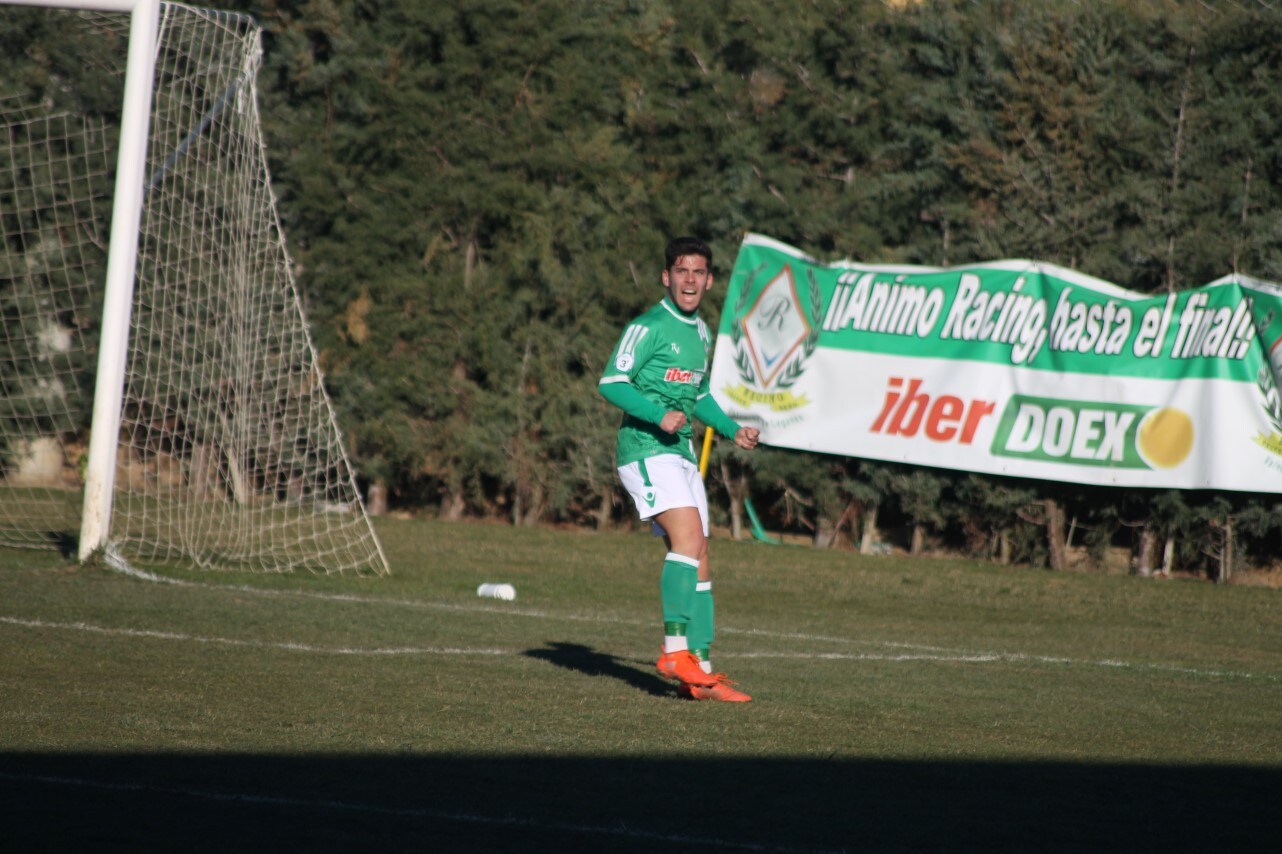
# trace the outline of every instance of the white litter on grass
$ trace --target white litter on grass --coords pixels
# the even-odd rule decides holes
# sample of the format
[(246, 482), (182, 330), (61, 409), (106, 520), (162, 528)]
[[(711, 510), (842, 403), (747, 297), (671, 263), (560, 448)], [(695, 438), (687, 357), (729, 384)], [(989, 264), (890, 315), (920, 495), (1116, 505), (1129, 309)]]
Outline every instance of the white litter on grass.
[(516, 597), (516, 592), (513, 585), (505, 583), (483, 583), (477, 587), (477, 596), (487, 598), (493, 598), (506, 601), (513, 601)]

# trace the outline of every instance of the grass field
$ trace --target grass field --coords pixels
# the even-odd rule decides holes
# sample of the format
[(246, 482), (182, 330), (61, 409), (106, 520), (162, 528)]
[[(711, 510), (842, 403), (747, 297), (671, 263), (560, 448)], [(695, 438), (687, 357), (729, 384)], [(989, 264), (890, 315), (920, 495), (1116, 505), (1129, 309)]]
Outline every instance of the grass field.
[[(650, 536), (389, 520), (378, 525), (395, 572), (390, 578), (267, 576), (160, 570), (158, 581), (77, 566), (52, 553), (0, 551), (0, 816), (9, 851), (561, 851), (798, 850), (1239, 851), (1275, 849), (1282, 832), (1275, 810), (1282, 787), (1282, 590), (1079, 574), (714, 541), (718, 628), (715, 660), (756, 699), (747, 705), (684, 702), (652, 670), (659, 646), (657, 576), (663, 546)], [(515, 603), (478, 599), (474, 588), (483, 581), (511, 581), (519, 592)]]

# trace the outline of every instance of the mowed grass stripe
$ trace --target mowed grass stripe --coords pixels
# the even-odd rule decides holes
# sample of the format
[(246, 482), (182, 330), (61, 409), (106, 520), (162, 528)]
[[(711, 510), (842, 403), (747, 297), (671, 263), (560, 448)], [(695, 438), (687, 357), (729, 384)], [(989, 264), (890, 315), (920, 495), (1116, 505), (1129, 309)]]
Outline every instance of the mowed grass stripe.
[[(1279, 681), (1275, 675), (1223, 670), (1209, 670), (1171, 665), (1111, 660), (1079, 660), (1063, 657), (1004, 652), (945, 651), (902, 653), (854, 653), (735, 650), (734, 659), (763, 659), (860, 662), (994, 664), (1045, 664), (1130, 670), (1146, 670), (1200, 677)], [(164, 640), (331, 655), (370, 656), (491, 656), (526, 655), (529, 650), (468, 647), (373, 647), (328, 646), (297, 642), (201, 636), (171, 631), (108, 627), (81, 622), (58, 622), (0, 616), (0, 623), (28, 628), (77, 631), (122, 637)], [(753, 635), (764, 635), (769, 633), (753, 631)], [(550, 619), (552, 614), (539, 614)]]
[(0, 623), (39, 629), (71, 630), (120, 637), (190, 642), (204, 644), (283, 650), (294, 652), (363, 656), (428, 655), (469, 655), (492, 656), (516, 654), (511, 650), (488, 648), (409, 647), (381, 648), (366, 648), (335, 646), (321, 646), (307, 643), (241, 639), (224, 637), (200, 636), (170, 631), (107, 627), (82, 622), (60, 623), (43, 620), (29, 620), (0, 616)]
[[(658, 651), (656, 542), (650, 537), (400, 521), (386, 530), (395, 573), (387, 578), (213, 574), (180, 567), (147, 568), (160, 583), (71, 564), (55, 556), (0, 554), (0, 616), (73, 628), (0, 627), (0, 675), (23, 687), (0, 704), (0, 742), (17, 746), (119, 744), (383, 751), (388, 744), (486, 753), (670, 755), (687, 747), (746, 755), (789, 756), (835, 747), (846, 755), (1167, 757), (1189, 761), (1282, 761), (1279, 746), (1268, 743), (1282, 707), (1282, 621), (1275, 591), (1046, 572), (950, 560), (863, 559), (856, 555), (717, 542), (718, 636), (713, 662), (758, 699), (748, 710), (680, 702), (652, 668)], [(475, 586), (487, 580), (515, 583), (517, 602), (478, 599)], [(715, 722), (719, 735), (708, 739), (691, 721)], [(109, 635), (97, 629), (149, 633)], [(147, 705), (131, 699), (145, 689)]]

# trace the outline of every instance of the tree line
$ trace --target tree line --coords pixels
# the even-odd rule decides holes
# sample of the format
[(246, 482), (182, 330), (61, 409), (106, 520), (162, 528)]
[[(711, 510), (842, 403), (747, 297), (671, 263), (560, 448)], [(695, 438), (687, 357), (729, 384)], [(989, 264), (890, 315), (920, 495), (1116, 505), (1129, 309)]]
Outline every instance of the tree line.
[[(723, 284), (745, 232), (760, 231), (824, 259), (950, 265), (1012, 257), (1046, 260), (1149, 294), (1195, 287), (1233, 271), (1282, 282), (1282, 12), (1258, 2), (924, 0), (813, 0), (785, 8), (765, 0), (681, 4), (658, 0), (551, 3), (498, 0), (422, 3), (409, 0), (254, 0), (229, 4), (254, 15), (265, 28), (264, 113), (274, 185), (329, 387), (360, 475), (395, 508), (507, 519), (516, 524), (562, 523), (603, 528), (629, 520), (611, 459), (617, 414), (595, 394), (597, 376), (623, 323), (658, 299), (662, 246), (669, 235), (692, 233), (711, 242)], [(1179, 568), (1223, 580), (1236, 569), (1267, 564), (1282, 542), (1282, 502), (1272, 495), (1110, 489), (965, 474), (764, 448), (750, 457), (719, 443), (709, 470), (715, 517), (741, 535), (746, 498), (771, 528), (864, 549), (950, 550), (1005, 561), (1065, 568), (1074, 554), (1101, 564), (1120, 547), (1140, 574)], [(27, 62), (45, 61), (24, 44)]]

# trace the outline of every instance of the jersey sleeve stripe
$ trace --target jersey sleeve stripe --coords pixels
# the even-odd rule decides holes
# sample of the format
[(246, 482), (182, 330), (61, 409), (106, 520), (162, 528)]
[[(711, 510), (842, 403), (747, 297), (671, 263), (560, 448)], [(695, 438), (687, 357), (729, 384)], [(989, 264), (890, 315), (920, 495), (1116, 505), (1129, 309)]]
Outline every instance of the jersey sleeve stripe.
[(622, 346), (620, 352), (625, 353), (632, 354), (640, 343), (649, 332), (647, 327), (639, 325), (631, 325), (625, 332)]

